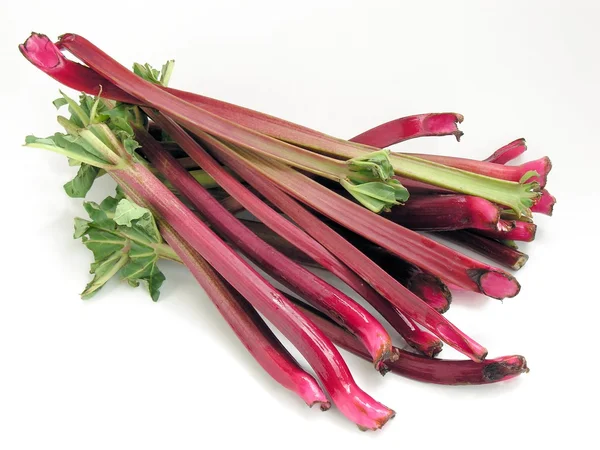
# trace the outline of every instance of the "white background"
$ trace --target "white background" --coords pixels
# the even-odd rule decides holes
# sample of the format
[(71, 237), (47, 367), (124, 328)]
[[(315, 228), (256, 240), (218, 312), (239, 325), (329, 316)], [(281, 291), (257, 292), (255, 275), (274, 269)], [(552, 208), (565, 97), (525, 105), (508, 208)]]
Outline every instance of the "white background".
[[(0, 293), (0, 449), (181, 449), (249, 446), (263, 448), (523, 448), (553, 444), (589, 449), (597, 421), (598, 379), (595, 330), (598, 322), (598, 204), (600, 68), (598, 56), (600, 8), (597, 1), (504, 1), (236, 2), (232, 1), (160, 2), (40, 2), (2, 2), (0, 97), (2, 101), (2, 273)], [(398, 414), (382, 431), (361, 433), (334, 409), (326, 413), (311, 409), (266, 376), (243, 348), (188, 273), (173, 264), (163, 266), (167, 276), (159, 303), (153, 303), (144, 290), (112, 283), (90, 302), (77, 297), (88, 280), (89, 251), (72, 238), (72, 217), (83, 214), (80, 201), (66, 198), (61, 187), (74, 173), (62, 157), (21, 147), (26, 134), (48, 135), (57, 129), (52, 104), (60, 85), (32, 67), (16, 50), (32, 30), (54, 37), (66, 32), (79, 32), (128, 66), (135, 61), (159, 64), (172, 57), (177, 61), (172, 85), (257, 109), (342, 137), (350, 137), (381, 122), (416, 113), (454, 111), (465, 114), (461, 144), (448, 137), (409, 142), (401, 148), (482, 158), (514, 138), (527, 137), (529, 160), (549, 154), (554, 164), (548, 188), (558, 199), (554, 217), (540, 216), (537, 241), (525, 247), (532, 258), (517, 275), (524, 288), (518, 297), (501, 302), (475, 296), (457, 296), (447, 317), (490, 350), (490, 357), (516, 353), (526, 355), (532, 372), (511, 382), (478, 387), (447, 387), (423, 384), (391, 375), (381, 378), (368, 364), (344, 353), (359, 384)], [(113, 190), (107, 179), (91, 192), (96, 201)], [(450, 359), (458, 355), (447, 348), (441, 355)]]

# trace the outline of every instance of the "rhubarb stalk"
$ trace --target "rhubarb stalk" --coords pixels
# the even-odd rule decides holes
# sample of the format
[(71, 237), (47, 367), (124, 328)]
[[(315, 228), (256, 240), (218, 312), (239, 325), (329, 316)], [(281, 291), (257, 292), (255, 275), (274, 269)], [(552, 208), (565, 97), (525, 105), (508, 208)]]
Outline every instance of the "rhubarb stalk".
[[(399, 356), (398, 360), (388, 363), (388, 369), (392, 372), (422, 382), (446, 385), (475, 385), (493, 383), (508, 380), (529, 371), (526, 360), (523, 356), (515, 355), (486, 360), (482, 362), (476, 362), (469, 360), (450, 360), (434, 359), (416, 355), (400, 349), (395, 349)], [(302, 310), (336, 345), (364, 359), (369, 360), (368, 352), (362, 347), (355, 337), (338, 326), (317, 311), (302, 303), (297, 304)]]
[(393, 120), (368, 130), (354, 137), (350, 141), (379, 148), (385, 148), (410, 139), (427, 136), (439, 136), (454, 135), (458, 142), (463, 134), (458, 128), (457, 124), (461, 123), (464, 119), (462, 115), (454, 113), (433, 113), (431, 114), (423, 114), (405, 117)]
[(380, 368), (381, 363), (390, 357), (391, 339), (385, 330), (370, 313), (353, 300), (300, 265), (294, 262), (262, 240), (231, 214), (216, 200), (167, 152), (144, 130), (136, 129), (136, 140), (141, 144), (145, 154), (155, 168), (167, 178), (194, 206), (198, 211), (216, 230), (239, 248), (267, 272), (309, 301), (314, 306), (360, 337), (366, 347), (371, 351), (376, 368)]
[[(441, 345), (438, 340), (429, 335), (425, 335), (410, 319), (403, 315), (351, 270), (320, 244), (307, 234), (264, 203), (227, 172), (193, 139), (179, 126), (175, 122), (156, 112), (148, 111), (153, 120), (163, 128), (201, 166), (227, 191), (245, 206), (247, 210), (261, 220), (283, 238), (292, 243), (302, 252), (311, 257), (314, 261), (333, 273), (346, 283), (373, 306), (405, 339), (409, 343), (419, 350), (429, 354), (440, 349)], [(207, 135), (205, 137), (209, 146), (214, 147), (224, 146), (217, 140)]]
[(494, 153), (484, 160), (486, 162), (500, 164), (505, 164), (515, 159), (522, 154), (527, 150), (526, 142), (524, 138), (520, 138), (502, 147), (494, 152)]
[[(299, 396), (311, 407), (317, 403), (323, 411), (330, 409), (330, 403), (314, 378), (300, 367), (298, 363), (277, 338), (253, 307), (223, 279), (215, 272), (211, 266), (176, 233), (172, 227), (159, 216), (154, 215), (160, 229), (160, 234), (168, 243), (180, 262), (188, 268), (223, 317), (246, 348), (269, 375), (276, 381)], [(116, 177), (117, 181), (131, 199), (140, 206), (145, 207), (143, 200), (123, 182)]]
[[(308, 361), (317, 374), (333, 401), (343, 414), (363, 429), (379, 429), (395, 414), (392, 410), (377, 402), (357, 386), (341, 356), (328, 338), (293, 305), (198, 218), (142, 164), (136, 161), (131, 152), (138, 145), (125, 130), (126, 137), (120, 132), (121, 140), (115, 136), (106, 124), (89, 122), (85, 127), (79, 127), (72, 121), (63, 121), (69, 134), (42, 139), (31, 136), (26, 139), (26, 145), (53, 151), (81, 162), (95, 161), (135, 191), (146, 204), (172, 226), (175, 231), (268, 320), (283, 333)], [(135, 207), (124, 211), (119, 216), (123, 224), (127, 224), (137, 217)], [(55, 60), (49, 59), (47, 63), (52, 64)]]
[[(141, 79), (127, 70), (83, 38), (73, 34), (62, 35), (59, 45), (67, 49), (90, 66), (97, 72), (128, 93), (173, 116), (189, 129), (195, 131), (199, 127), (220, 137), (217, 131), (226, 132), (231, 142), (237, 142), (258, 152), (269, 153), (276, 158), (283, 158), (285, 153), (292, 160), (296, 157), (305, 162), (305, 158), (299, 156), (299, 147), (309, 148), (336, 158), (359, 161), (361, 166), (364, 158), (369, 159), (375, 148), (321, 135), (291, 124), (288, 128), (279, 121), (278, 126), (294, 135), (287, 139), (280, 137), (279, 145), (266, 138), (269, 133), (252, 135), (251, 129), (234, 125), (244, 123), (242, 119), (245, 114), (243, 109), (236, 109), (234, 116), (228, 117), (233, 123), (189, 102), (194, 95), (182, 96), (185, 100), (175, 96), (173, 90), (158, 92), (161, 88), (154, 86), (157, 90), (151, 91), (151, 83), (143, 84)], [(494, 179), (444, 166), (407, 155), (392, 155), (391, 162), (396, 173), (407, 178), (435, 185), (461, 193), (483, 197), (495, 203), (510, 207), (519, 215), (530, 216), (529, 208), (539, 196), (537, 183), (521, 184)], [(361, 202), (374, 211), (387, 209), (395, 204), (404, 202), (408, 195), (405, 189), (391, 180), (373, 185), (366, 183), (359, 190), (351, 180), (341, 183)], [(42, 43), (53, 64), (45, 64), (42, 58), (28, 56), (26, 45), (22, 45), (21, 49), (31, 62), (44, 70), (59, 81), (79, 85), (85, 83), (84, 66), (67, 64), (57, 47), (47, 48), (54, 45), (45, 36), (33, 35), (39, 39), (47, 39)], [(269, 120), (260, 113), (255, 113), (251, 119), (265, 124)], [(282, 141), (290, 142), (300, 146), (285, 152)], [(251, 133), (243, 143), (235, 139), (245, 132)], [(92, 83), (88, 87), (96, 93), (98, 84)], [(232, 110), (231, 105), (225, 105), (225, 110)], [(211, 125), (219, 125), (218, 129), (211, 128)], [(235, 134), (233, 139), (229, 132)]]
[[(453, 347), (475, 360), (482, 360), (488, 351), (465, 335), (435, 310), (405, 288), (354, 247), (347, 245), (347, 241), (326, 227), (319, 221), (294, 202), (288, 202), (289, 198), (276, 188), (261, 175), (265, 175), (280, 188), (290, 191), (293, 195), (298, 196), (293, 179), (296, 175), (303, 176), (292, 169), (282, 177), (274, 176), (266, 168), (269, 163), (263, 160), (259, 164), (254, 164), (226, 146), (210, 144), (212, 137), (202, 134), (201, 141), (206, 145), (229, 167), (236, 172), (270, 201), (313, 236), (327, 248), (336, 252), (337, 256), (399, 310), (412, 319), (419, 323)], [(377, 215), (370, 213), (357, 205), (334, 194), (341, 200), (368, 213), (370, 218), (380, 219), (387, 224), (396, 225)], [(329, 202), (324, 194), (320, 199), (329, 205), (324, 209), (334, 208), (338, 210), (340, 206), (339, 201)], [(359, 217), (348, 209), (339, 215), (355, 221)], [(304, 185), (302, 189), (314, 184), (324, 189), (327, 194), (331, 192), (312, 180), (307, 180), (312, 183)], [(490, 282), (495, 283), (495, 279), (485, 281), (486, 272), (478, 278), (484, 278), (484, 285), (490, 286)], [(319, 197), (320, 193), (313, 192), (308, 198)], [(323, 208), (317, 208), (322, 214), (327, 215)], [(288, 176), (290, 177), (284, 182), (281, 181)], [(371, 231), (378, 231), (367, 227)]]
[(474, 251), (484, 256), (497, 263), (514, 270), (518, 270), (524, 266), (528, 259), (528, 255), (517, 250), (499, 241), (472, 233), (466, 230), (440, 233), (440, 236), (450, 240)]
[(534, 223), (521, 221), (513, 221), (513, 227), (505, 231), (491, 230), (473, 230), (477, 233), (494, 239), (503, 240), (512, 240), (517, 241), (530, 242), (534, 240), (537, 229), (537, 227)]

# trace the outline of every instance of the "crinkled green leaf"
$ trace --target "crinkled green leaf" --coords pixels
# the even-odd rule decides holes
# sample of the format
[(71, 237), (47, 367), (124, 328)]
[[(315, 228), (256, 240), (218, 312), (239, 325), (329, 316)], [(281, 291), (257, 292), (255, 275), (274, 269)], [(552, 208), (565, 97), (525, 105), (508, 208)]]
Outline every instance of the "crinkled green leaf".
[(100, 227), (104, 229), (112, 230), (116, 229), (116, 225), (112, 219), (112, 214), (115, 214), (103, 208), (95, 202), (89, 201), (83, 203), (84, 208), (88, 214), (93, 223), (95, 227)]
[(71, 120), (76, 123), (80, 127), (86, 127), (90, 122), (89, 113), (84, 110), (79, 103), (72, 99), (61, 91), (59, 91), (66, 103), (69, 107), (69, 111), (71, 114)]
[(115, 253), (95, 267), (94, 276), (91, 282), (89, 283), (81, 294), (82, 299), (89, 299), (111, 279), (115, 275), (127, 264), (128, 258), (126, 254), (121, 254)]
[(64, 185), (64, 189), (68, 196), (75, 198), (85, 198), (85, 197), (96, 179), (101, 173), (101, 169), (87, 164), (81, 164), (75, 178)]
[(63, 97), (59, 97), (52, 102), (54, 106), (55, 106), (57, 110), (61, 108), (63, 106), (67, 104), (67, 102), (65, 98)]
[(147, 209), (136, 204), (128, 199), (122, 199), (118, 204), (116, 208), (115, 213), (114, 220), (116, 224), (120, 225), (124, 225), (129, 227), (133, 226), (132, 225), (131, 221), (139, 219), (146, 215), (151, 215), (151, 212)]
[(151, 65), (147, 63), (143, 64), (138, 63), (134, 63), (133, 68), (134, 73), (143, 78), (147, 81), (163, 86), (167, 86), (168, 84), (174, 68), (174, 60), (169, 60), (162, 66), (161, 70), (154, 69)]
[(351, 171), (370, 178), (374, 181), (386, 181), (390, 179), (394, 176), (394, 170), (389, 158), (389, 150), (379, 150), (374, 152), (373, 152), (348, 160), (347, 163)]
[(88, 232), (90, 222), (87, 220), (77, 217), (74, 220), (74, 236), (73, 234), (74, 239), (78, 239), (80, 238)]
[(396, 189), (382, 182), (371, 182), (360, 184), (354, 184), (345, 180), (341, 180), (342, 186), (359, 202), (370, 210), (377, 213), (384, 211), (388, 211), (392, 206), (400, 204), (396, 200)]
[[(161, 255), (158, 249), (164, 244), (153, 216), (150, 211), (137, 205), (124, 197), (120, 188), (115, 197), (108, 197), (99, 204), (85, 201), (84, 206), (90, 217), (90, 221), (79, 218), (75, 220), (74, 238), (79, 238), (93, 254), (94, 260), (90, 267), (90, 273), (94, 274), (94, 278), (84, 292), (85, 299), (96, 292), (112, 277), (118, 274), (120, 278), (132, 286), (138, 286), (142, 280), (146, 285), (153, 300), (158, 300), (161, 286), (165, 279), (157, 264)], [(118, 270), (114, 270), (114, 265), (119, 265)]]
[(386, 182), (386, 184), (394, 189), (395, 197), (396, 201), (403, 204), (409, 199), (410, 195), (409, 191), (396, 179), (391, 179)]
[(144, 280), (148, 285), (148, 289), (153, 300), (158, 300), (159, 292), (160, 287), (165, 279), (164, 276), (157, 266), (158, 257), (155, 251), (132, 241), (129, 253), (130, 261), (121, 271), (120, 275), (124, 279), (138, 283), (138, 280)]
[(135, 155), (135, 150), (141, 147), (137, 141), (133, 139), (129, 138), (127, 138), (123, 140), (123, 145), (125, 149), (129, 154), (134, 155)]

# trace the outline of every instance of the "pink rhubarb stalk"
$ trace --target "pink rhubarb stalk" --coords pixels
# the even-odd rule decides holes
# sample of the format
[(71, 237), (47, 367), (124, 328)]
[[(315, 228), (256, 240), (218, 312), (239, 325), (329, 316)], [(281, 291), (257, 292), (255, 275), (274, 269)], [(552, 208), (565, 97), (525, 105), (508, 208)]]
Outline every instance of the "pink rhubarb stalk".
[[(268, 178), (280, 188), (339, 224), (375, 243), (401, 258), (437, 276), (448, 284), (500, 299), (517, 295), (520, 287), (513, 276), (499, 269), (481, 263), (457, 252), (417, 233), (370, 212), (358, 205), (338, 195), (298, 172), (276, 162), (257, 157), (238, 148), (238, 152), (231, 152), (232, 157), (227, 159), (226, 164), (238, 173), (238, 167), (233, 166), (241, 153), (242, 157), (264, 176)], [(411, 314), (407, 314), (425, 326), (425, 324)], [(241, 176), (252, 184), (245, 175)]]
[(528, 242), (534, 241), (537, 227), (534, 223), (521, 221), (514, 221), (514, 227), (507, 231), (477, 230), (476, 231), (477, 233), (494, 239), (505, 240), (510, 240)]
[[(171, 226), (160, 217), (155, 215), (161, 234), (199, 283), (220, 313), (246, 348), (269, 375), (276, 381), (302, 398), (309, 407), (319, 403), (321, 410), (325, 411), (330, 408), (330, 402), (314, 378), (303, 369), (277, 338), (253, 307), (214, 271), (212, 267), (175, 232)], [(133, 201), (141, 206), (146, 206), (141, 198), (125, 184), (121, 182), (120, 185)]]
[[(265, 154), (293, 165), (333, 179), (337, 179), (349, 189), (356, 190), (347, 181), (349, 174), (356, 174), (335, 159), (348, 160), (353, 168), (355, 158), (370, 158), (375, 148), (331, 137), (315, 132), (310, 132), (303, 128), (275, 120), (282, 129), (293, 131), (294, 141), (266, 132), (241, 125), (242, 119), (232, 122), (203, 108), (179, 97), (172, 91), (166, 91), (136, 76), (82, 37), (72, 34), (62, 35), (58, 45), (67, 49), (97, 72), (131, 95), (137, 97), (141, 102), (167, 113), (187, 128), (195, 132), (199, 129), (241, 145), (250, 150)], [(422, 182), (433, 183), (441, 187), (466, 194), (479, 196), (511, 208), (519, 215), (530, 216), (529, 208), (539, 196), (537, 183), (523, 184), (496, 179), (452, 168), (408, 155), (392, 154), (389, 160), (396, 174)], [(303, 153), (301, 147), (311, 149), (333, 158), (321, 158)], [(408, 194), (401, 186), (394, 185), (395, 194), (401, 200)], [(58, 80), (62, 75), (68, 83), (73, 73), (66, 75), (60, 69), (51, 73)], [(72, 71), (80, 69), (78, 65), (66, 67), (62, 64), (56, 63), (50, 67), (61, 67), (65, 70)], [(40, 66), (40, 58), (27, 58), (33, 63)], [(58, 47), (46, 51), (59, 53)], [(21, 46), (23, 53), (27, 54), (25, 46)], [(296, 145), (284, 145), (288, 141)], [(49, 45), (54, 45), (44, 37)], [(271, 135), (278, 139), (270, 139)], [(42, 38), (38, 35), (31, 37)]]
[(357, 386), (341, 356), (325, 335), (254, 269), (240, 257), (200, 220), (180, 201), (150, 172), (142, 165), (136, 164), (126, 170), (116, 170), (118, 176), (142, 197), (148, 205), (166, 220), (194, 250), (198, 251), (209, 263), (219, 273), (263, 315), (287, 337), (290, 341), (303, 355), (316, 372), (323, 385), (335, 404), (345, 416), (362, 428), (369, 429), (379, 429), (394, 415), (393, 411), (376, 401)]
[(380, 148), (385, 148), (410, 139), (427, 136), (439, 136), (454, 135), (458, 141), (463, 134), (458, 128), (457, 124), (461, 123), (464, 119), (462, 115), (454, 113), (432, 113), (410, 116), (396, 119), (378, 126), (356, 136), (349, 141)]
[[(388, 363), (388, 369), (392, 372), (422, 382), (446, 385), (475, 385), (492, 383), (509, 380), (529, 371), (525, 357), (518, 355), (513, 355), (477, 362), (469, 360), (450, 360), (434, 359), (413, 354), (400, 349), (395, 349), (399, 356), (398, 360)], [(338, 346), (364, 359), (369, 360), (368, 353), (354, 336), (341, 328), (315, 310), (303, 304), (298, 304), (303, 312)]]
[(500, 164), (505, 164), (515, 159), (522, 154), (527, 150), (526, 142), (524, 138), (520, 138), (502, 147), (494, 152), (494, 153), (484, 160), (486, 162)]
[(262, 240), (231, 214), (216, 200), (167, 152), (147, 132), (137, 129), (135, 138), (142, 146), (144, 152), (154, 167), (188, 199), (198, 211), (216, 230), (257, 263), (264, 270), (305, 298), (314, 306), (360, 337), (364, 346), (371, 351), (375, 366), (379, 369), (382, 362), (391, 356), (391, 339), (381, 324), (361, 306), (343, 293), (300, 265), (294, 262)]
[(499, 226), (500, 210), (496, 205), (484, 199), (478, 197), (462, 195), (436, 195), (418, 196), (412, 195), (410, 201), (400, 208), (394, 208), (388, 213), (381, 214), (386, 218), (405, 227), (415, 230), (430, 231), (449, 231), (469, 228), (487, 230), (497, 230)]
[[(342, 235), (348, 242), (352, 242), (355, 247), (363, 253), (400, 283), (414, 293), (442, 314), (448, 310), (451, 300), (451, 294), (449, 290), (440, 279), (422, 271), (418, 268), (401, 260), (367, 241), (363, 242), (357, 242), (357, 238), (363, 240), (360, 236), (354, 235), (350, 237), (342, 232), (336, 226), (336, 231)], [(261, 223), (244, 219), (245, 225), (264, 240), (292, 259), (304, 265), (319, 268), (324, 268), (295, 246)]]
[[(286, 240), (317, 263), (337, 276), (346, 283), (381, 313), (384, 317), (407, 341), (418, 345), (423, 342), (427, 344), (423, 351), (431, 352), (433, 348), (441, 347), (438, 343), (432, 344), (434, 338), (426, 339), (423, 332), (404, 316), (400, 316), (395, 308), (323, 246), (310, 236), (259, 199), (213, 159), (206, 151), (179, 126), (171, 120), (160, 114), (149, 111), (152, 118), (158, 124), (209, 174), (215, 179), (217, 183), (245, 207), (249, 212), (262, 221), (273, 230), (275, 235)], [(206, 135), (210, 147), (218, 147), (223, 145), (218, 141)]]
[[(272, 165), (266, 161), (255, 164), (248, 159), (243, 158), (236, 152), (224, 145), (216, 146), (207, 144), (208, 135), (202, 134), (200, 138), (227, 166), (233, 170), (329, 250), (333, 252), (386, 299), (407, 316), (419, 323), (453, 347), (475, 360), (482, 360), (488, 351), (468, 337), (436, 311), (401, 285), (355, 247), (347, 245), (347, 241), (336, 233), (331, 233), (328, 227), (294, 202), (289, 202), (289, 197), (274, 187), (272, 183), (296, 196), (300, 196), (298, 190), (304, 190), (313, 186), (323, 188), (326, 193), (333, 193), (310, 179), (308, 184), (300, 183), (300, 188), (295, 183), (296, 176), (304, 176), (290, 168), (289, 174), (284, 166), (276, 166), (286, 173), (274, 176), (267, 168)], [(322, 191), (315, 191), (311, 188), (305, 191), (309, 198), (320, 200), (326, 204), (324, 208), (320, 205), (316, 209), (326, 216), (325, 208), (340, 211), (342, 216), (353, 222), (361, 216), (345, 205), (357, 206), (360, 210), (368, 213), (368, 217), (381, 220), (385, 223), (402, 228), (335, 194), (334, 201), (328, 201)], [(489, 286), (496, 283), (496, 276), (486, 281), (489, 271), (477, 275), (476, 280), (483, 278), (484, 285)], [(380, 235), (377, 229), (373, 229), (370, 224), (361, 228)], [(405, 248), (413, 248), (410, 244)], [(265, 176), (272, 181), (265, 180)]]
[[(143, 165), (126, 157), (127, 152), (123, 147), (109, 150), (116, 152), (103, 154), (109, 163), (100, 165), (129, 186), (154, 211), (173, 227), (175, 231), (245, 298), (297, 348), (313, 368), (333, 401), (344, 415), (363, 429), (378, 429), (394, 416), (394, 412), (375, 400), (357, 386), (345, 362), (331, 341), (296, 307), (282, 295), (230, 247), (226, 244)], [(21, 47), (31, 58), (46, 67), (53, 67), (57, 65), (56, 57), (42, 45), (30, 45), (26, 43)], [(94, 142), (104, 149), (109, 148), (97, 138), (91, 130), (77, 130), (77, 134), (89, 143)], [(37, 43), (42, 38), (34, 33), (30, 39)], [(41, 52), (34, 56), (32, 52)], [(100, 128), (104, 125), (94, 125)]]
[(441, 237), (448, 239), (474, 251), (503, 266), (515, 270), (522, 268), (529, 258), (527, 254), (521, 252), (496, 240), (464, 230), (458, 231), (445, 232), (440, 234)]
[[(61, 35), (60, 44), (79, 57), (97, 72), (111, 81), (125, 91), (172, 118), (186, 128), (194, 132), (205, 132), (254, 152), (280, 161), (286, 164), (341, 183), (349, 192), (356, 189), (355, 183), (361, 184), (363, 190), (374, 189), (374, 184), (387, 182), (392, 170), (386, 155), (382, 154), (381, 150), (373, 149), (355, 159), (341, 160), (320, 154), (261, 133), (221, 117), (184, 100), (133, 73), (83, 37), (73, 34)], [(409, 194), (397, 183), (395, 187), (384, 185), (402, 199)], [(365, 201), (365, 206), (374, 204), (369, 201)], [(395, 197), (391, 204), (397, 204)]]
[(541, 198), (531, 207), (531, 211), (535, 213), (539, 213), (547, 215), (552, 217), (554, 206), (556, 202), (556, 198), (551, 195), (545, 188), (542, 192)]
[[(431, 334), (421, 329), (408, 317), (386, 302), (385, 304), (378, 303), (374, 305), (382, 315), (394, 328), (411, 347), (428, 356), (435, 357), (442, 349), (442, 342)], [(436, 278), (422, 272), (405, 275), (403, 285), (408, 287), (415, 294), (434, 307), (441, 308), (444, 312), (448, 308), (450, 295), (446, 286), (443, 291), (436, 282)], [(261, 223), (252, 221), (244, 221), (245, 225), (261, 238), (298, 263), (317, 268), (324, 268), (304, 253)]]

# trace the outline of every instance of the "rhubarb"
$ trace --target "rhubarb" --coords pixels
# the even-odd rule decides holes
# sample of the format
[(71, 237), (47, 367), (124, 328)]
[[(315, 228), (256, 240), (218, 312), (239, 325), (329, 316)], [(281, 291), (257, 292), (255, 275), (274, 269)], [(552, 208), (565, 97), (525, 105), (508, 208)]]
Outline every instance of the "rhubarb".
[[(189, 129), (194, 131), (199, 128), (222, 137), (219, 131), (228, 135), (230, 141), (254, 150), (302, 167), (307, 161), (308, 155), (301, 156), (300, 147), (308, 148), (333, 157), (353, 161), (369, 158), (375, 148), (328, 137), (315, 132), (308, 132), (303, 127), (282, 125), (280, 120), (276, 125), (279, 130), (290, 131), (291, 135), (287, 138), (275, 134), (281, 141), (269, 141), (267, 130), (259, 129), (266, 134), (253, 133), (245, 120), (247, 110), (233, 108), (229, 105), (221, 105), (225, 111), (235, 110), (233, 115), (224, 119), (198, 106), (198, 102), (190, 103), (191, 98), (199, 99), (195, 94), (184, 95), (180, 92), (164, 91), (139, 77), (127, 70), (80, 36), (70, 34), (62, 36), (59, 45), (65, 48), (90, 66), (97, 72), (128, 93), (173, 116)], [(512, 208), (518, 215), (530, 216), (529, 208), (539, 196), (537, 183), (523, 184), (503, 181), (451, 168), (407, 155), (391, 155), (391, 165), (398, 175), (466, 194), (480, 196), (493, 202)], [(61, 82), (82, 85), (85, 77), (84, 66), (68, 64), (56, 46), (44, 36), (34, 35), (40, 45), (22, 45), (21, 50), (31, 62)], [(404, 202), (408, 196), (406, 189), (392, 180), (364, 182), (361, 178), (362, 188), (356, 189), (356, 181), (346, 178), (340, 178), (340, 182), (365, 206), (375, 211), (388, 209), (395, 204)], [(248, 121), (263, 124), (268, 122), (267, 116), (255, 112)], [(45, 56), (28, 54), (39, 50), (44, 47)], [(330, 177), (337, 179), (341, 174), (339, 166)], [(283, 141), (294, 143), (299, 147), (285, 147)], [(92, 83), (88, 88), (97, 91), (97, 84)], [(242, 134), (246, 138), (242, 143), (238, 139)], [(328, 160), (321, 160), (324, 167), (328, 164)], [(374, 165), (380, 165), (380, 161), (376, 161)]]
[(512, 240), (517, 241), (530, 242), (534, 240), (536, 235), (537, 227), (534, 223), (521, 221), (514, 221), (512, 228), (506, 231), (488, 230), (473, 230), (477, 233), (494, 239), (503, 240)]
[[(410, 319), (403, 315), (376, 292), (372, 287), (365, 283), (353, 272), (320, 244), (303, 231), (281, 216), (275, 211), (262, 202), (228, 173), (194, 140), (180, 127), (172, 121), (157, 113), (149, 111), (151, 117), (167, 131), (186, 151), (200, 165), (218, 181), (220, 185), (245, 206), (247, 210), (257, 217), (304, 253), (312, 258), (317, 263), (339, 277), (373, 306), (408, 342), (419, 350), (430, 354), (435, 350), (441, 348), (441, 344), (431, 336), (427, 337)], [(211, 148), (225, 147), (218, 140), (206, 135), (206, 143)], [(449, 296), (445, 300), (447, 305)], [(434, 290), (431, 295), (435, 294)]]
[[(221, 160), (297, 223), (302, 223), (302, 227), (337, 256), (399, 310), (409, 317), (458, 350), (475, 360), (482, 360), (488, 351), (465, 335), (430, 306), (426, 304), (400, 284), (354, 247), (344, 244), (345, 240), (335, 233), (328, 232), (320, 220), (315, 221), (305, 214), (305, 210), (292, 202), (277, 189), (273, 189), (272, 181), (282, 189), (297, 197), (303, 197), (295, 183), (294, 177), (303, 175), (291, 169), (288, 174), (285, 166), (277, 165), (273, 173), (270, 169), (271, 164), (265, 160), (255, 163), (251, 161), (251, 155), (242, 158), (238, 152), (243, 153), (239, 148), (237, 153), (224, 145), (210, 145), (210, 137), (203, 134), (201, 139)], [(341, 205), (345, 210), (343, 216), (354, 223), (360, 217), (345, 205), (356, 207), (369, 214), (369, 218), (381, 220), (387, 224), (396, 225), (335, 194), (339, 200), (328, 202), (325, 195), (315, 191), (305, 198), (328, 204), (325, 208), (315, 208), (326, 216), (328, 209), (337, 210)], [(483, 278), (483, 284), (488, 287), (498, 287), (498, 279), (494, 274), (488, 279), (489, 272), (477, 274), (477, 280)], [(301, 184), (304, 194), (310, 194), (306, 189), (314, 185), (324, 189), (327, 194), (331, 192), (312, 180), (306, 179), (311, 183)], [(263, 174), (272, 182), (265, 181)], [(369, 229), (369, 234), (378, 230)], [(504, 287), (501, 280), (500, 287)], [(347, 203), (339, 203), (340, 200)]]
[[(399, 356), (397, 360), (388, 363), (388, 368), (391, 372), (423, 382), (447, 385), (472, 385), (492, 383), (508, 380), (529, 371), (526, 360), (523, 356), (513, 355), (477, 362), (469, 360), (450, 360), (434, 359), (416, 355), (400, 349), (395, 349)], [(297, 303), (303, 312), (338, 346), (364, 359), (369, 360), (368, 352), (363, 348), (353, 335), (338, 326), (317, 311), (302, 303)]]
[(462, 158), (436, 155), (418, 154), (414, 155), (433, 162), (498, 179), (516, 182), (518, 183), (535, 181), (543, 188), (546, 184), (548, 174), (552, 167), (550, 159), (545, 157), (516, 166), (508, 166), (501, 164)]
[(268, 273), (310, 302), (314, 306), (360, 337), (364, 344), (372, 353), (375, 366), (379, 369), (383, 361), (390, 357), (391, 339), (385, 330), (372, 315), (350, 298), (300, 265), (294, 262), (262, 240), (231, 214), (216, 200), (167, 152), (163, 151), (159, 143), (142, 129), (135, 129), (136, 139), (141, 145), (145, 154), (155, 168), (165, 176), (194, 206), (198, 211), (215, 229), (219, 233), (225, 237)]
[(458, 128), (457, 124), (461, 123), (464, 119), (462, 115), (454, 113), (434, 113), (432, 114), (423, 114), (396, 119), (373, 128), (349, 140), (351, 141), (379, 148), (385, 148), (410, 139), (427, 136), (439, 136), (454, 135), (458, 142), (463, 134)]
[[(150, 211), (138, 219), (132, 220), (129, 226), (117, 224), (114, 219), (117, 208), (129, 205), (122, 192), (118, 189), (116, 197), (108, 197), (101, 203), (85, 202), (84, 206), (90, 219), (75, 218), (74, 238), (79, 239), (94, 253), (94, 261), (91, 272), (95, 275), (82, 294), (82, 298), (88, 298), (102, 288), (110, 278), (117, 275), (132, 286), (138, 286), (141, 280), (146, 284), (153, 300), (158, 301), (160, 285), (165, 278), (157, 268), (157, 259), (168, 259), (185, 264), (242, 343), (267, 373), (283, 386), (299, 395), (310, 407), (319, 403), (322, 410), (329, 409), (330, 403), (314, 378), (301, 368), (297, 362), (285, 348), (250, 304), (236, 292), (192, 249), (180, 238), (170, 225), (160, 218), (152, 215)], [(141, 206), (142, 202), (133, 191), (128, 191), (127, 196)], [(169, 244), (164, 243), (163, 237)]]
[[(311, 364), (333, 401), (345, 416), (364, 429), (379, 429), (393, 416), (394, 412), (376, 401), (357, 386), (340, 354), (324, 334), (255, 270), (227, 245), (206, 225), (199, 219), (134, 156), (133, 151), (138, 145), (132, 137), (131, 129), (126, 123), (102, 117), (106, 122), (88, 121), (88, 125), (81, 127), (71, 120), (61, 120), (69, 134), (58, 133), (51, 137), (42, 139), (30, 136), (26, 140), (26, 145), (56, 152), (81, 163), (89, 163), (107, 170), (121, 184), (136, 192), (148, 207), (172, 226), (175, 231), (268, 320), (283, 333)], [(121, 225), (127, 225), (147, 214), (143, 208), (128, 205), (114, 220)]]
[(505, 267), (515, 270), (522, 268), (529, 258), (527, 254), (521, 252), (499, 241), (464, 230), (460, 231), (454, 231), (441, 233), (440, 236), (472, 250)]
[(515, 159), (522, 154), (527, 150), (526, 142), (524, 138), (520, 138), (502, 147), (494, 152), (494, 153), (484, 160), (486, 162), (500, 164), (505, 164)]

